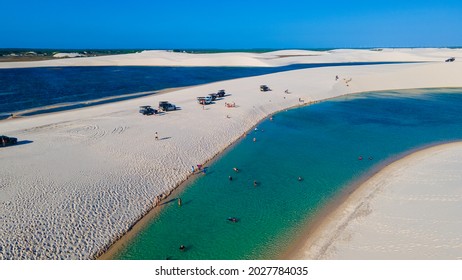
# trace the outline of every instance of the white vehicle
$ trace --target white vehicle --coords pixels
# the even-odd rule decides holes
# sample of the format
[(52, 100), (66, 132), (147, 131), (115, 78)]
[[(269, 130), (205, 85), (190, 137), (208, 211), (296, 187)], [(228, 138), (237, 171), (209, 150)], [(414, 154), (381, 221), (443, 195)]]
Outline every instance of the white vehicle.
[(197, 97), (198, 103), (202, 105), (207, 105), (212, 103), (212, 97), (210, 96), (206, 96), (208, 97)]
[(170, 103), (166, 101), (162, 101), (160, 102), (159, 103), (159, 110), (164, 111), (164, 112), (167, 111), (177, 110), (177, 107), (173, 104)]

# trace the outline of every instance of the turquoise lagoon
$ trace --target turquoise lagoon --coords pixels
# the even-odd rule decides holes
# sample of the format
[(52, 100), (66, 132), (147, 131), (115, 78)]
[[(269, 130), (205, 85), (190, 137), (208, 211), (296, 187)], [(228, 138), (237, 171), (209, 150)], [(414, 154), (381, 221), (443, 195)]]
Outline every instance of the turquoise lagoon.
[[(159, 214), (115, 256), (119, 259), (264, 259), (275, 258), (299, 237), (318, 211), (349, 185), (353, 184), (373, 170), (402, 154), (427, 145), (462, 139), (462, 89), (430, 89), (365, 93), (341, 97), (328, 101), (275, 114), (272, 121), (266, 120), (258, 125), (258, 130), (252, 130), (249, 135), (223, 154), (209, 167), (206, 175), (197, 175), (194, 181), (181, 192), (182, 206), (178, 206), (175, 200), (165, 204)], [(240, 220), (236, 223), (228, 222), (227, 217), (235, 217)], [(181, 243), (187, 247), (185, 251), (178, 250)], [(233, 172), (233, 167), (239, 167), (239, 173)], [(300, 175), (304, 180), (298, 181)]]

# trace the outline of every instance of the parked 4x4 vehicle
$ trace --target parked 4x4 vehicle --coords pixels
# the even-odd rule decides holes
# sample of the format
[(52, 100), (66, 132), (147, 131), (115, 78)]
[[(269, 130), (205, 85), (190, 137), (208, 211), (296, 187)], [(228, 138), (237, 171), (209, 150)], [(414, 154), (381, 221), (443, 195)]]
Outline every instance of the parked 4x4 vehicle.
[(0, 147), (3, 147), (11, 145), (17, 144), (17, 138), (9, 137), (3, 135), (1, 136), (0, 137)]
[(217, 97), (221, 97), (220, 98), (224, 97), (226, 93), (225, 94), (225, 90), (221, 89), (223, 90), (220, 90), (216, 93)]
[(197, 100), (199, 104), (203, 105), (207, 105), (212, 103), (212, 98), (211, 96), (207, 96), (205, 97), (197, 97)]
[(144, 115), (150, 115), (157, 114), (157, 110), (152, 108), (153, 107), (146, 105), (148, 106), (140, 106), (139, 114), (140, 113)]
[(260, 91), (264, 92), (271, 91), (271, 89), (266, 85), (261, 85), (260, 87)]
[(163, 101), (159, 102), (159, 110), (166, 111), (170, 111), (175, 110), (178, 108), (175, 105), (170, 103), (166, 101)]

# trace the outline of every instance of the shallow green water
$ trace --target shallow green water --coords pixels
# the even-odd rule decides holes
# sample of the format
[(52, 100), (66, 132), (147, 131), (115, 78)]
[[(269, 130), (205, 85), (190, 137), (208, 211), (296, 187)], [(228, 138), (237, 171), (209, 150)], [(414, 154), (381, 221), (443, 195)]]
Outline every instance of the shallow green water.
[[(267, 120), (258, 125), (258, 131), (254, 131), (209, 167), (206, 176), (201, 175), (181, 194), (182, 206), (178, 206), (176, 200), (164, 205), (161, 213), (116, 257), (120, 259), (262, 259), (271, 258), (290, 244), (313, 214), (344, 187), (386, 160), (412, 149), (436, 142), (462, 139), (462, 89), (442, 89), (438, 90), (411, 90), (395, 92), (367, 93), (339, 98), (329, 101), (277, 114), (272, 121)], [(240, 220), (236, 223), (227, 221), (227, 217), (236, 217)], [(178, 249), (181, 243), (186, 246), (185, 252)], [(241, 172), (235, 173), (232, 167), (238, 167)], [(253, 184), (255, 180), (259, 183), (255, 188)], [(232, 176), (233, 180), (229, 181), (227, 176)], [(304, 180), (298, 181), (300, 175)]]

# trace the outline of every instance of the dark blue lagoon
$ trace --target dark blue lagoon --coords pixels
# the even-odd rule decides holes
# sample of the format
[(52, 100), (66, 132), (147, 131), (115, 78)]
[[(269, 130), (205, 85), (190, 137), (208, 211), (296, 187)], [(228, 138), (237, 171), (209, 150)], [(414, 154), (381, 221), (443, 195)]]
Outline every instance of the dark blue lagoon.
[[(280, 67), (140, 67), (136, 66), (118, 67), (55, 67), (0, 69), (0, 116), (25, 111), (22, 115), (28, 115), (68, 109), (137, 97), (150, 94), (154, 91), (169, 88), (197, 85), (218, 81), (306, 68), (334, 66), (345, 66), (379, 64), (385, 63), (340, 63), (318, 64), (303, 64)], [(108, 98), (111, 100), (99, 100)]]
[[(260, 259), (275, 258), (305, 232), (307, 226), (321, 209), (342, 191), (385, 163), (407, 152), (432, 144), (462, 139), (462, 89), (432, 89), (366, 93), (342, 97), (310, 106), (282, 112), (263, 122), (245, 138), (210, 165), (206, 176), (198, 175), (179, 195), (182, 201), (181, 208), (175, 201), (163, 205), (159, 214), (119, 252), (116, 258), (123, 259)], [(228, 217), (237, 217), (237, 222), (228, 221)], [(239, 167), (239, 173), (233, 172), (233, 167)], [(184, 245), (187, 249), (179, 250), (179, 245)]]

